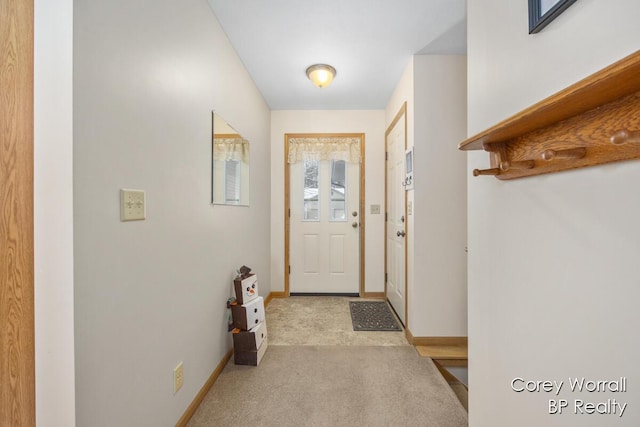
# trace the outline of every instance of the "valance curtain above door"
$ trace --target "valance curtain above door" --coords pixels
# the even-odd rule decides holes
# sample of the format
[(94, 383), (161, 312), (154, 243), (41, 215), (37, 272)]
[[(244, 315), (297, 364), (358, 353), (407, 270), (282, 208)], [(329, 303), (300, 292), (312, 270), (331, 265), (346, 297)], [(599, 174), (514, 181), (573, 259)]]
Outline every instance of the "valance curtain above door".
[(249, 163), (249, 141), (242, 138), (220, 138), (214, 136), (213, 144), (214, 152), (214, 159), (226, 161), (229, 160), (240, 161), (244, 163)]
[(291, 164), (301, 161), (310, 160), (343, 160), (349, 163), (361, 163), (361, 158), (360, 137), (304, 137), (300, 138), (289, 138), (288, 157), (287, 162)]

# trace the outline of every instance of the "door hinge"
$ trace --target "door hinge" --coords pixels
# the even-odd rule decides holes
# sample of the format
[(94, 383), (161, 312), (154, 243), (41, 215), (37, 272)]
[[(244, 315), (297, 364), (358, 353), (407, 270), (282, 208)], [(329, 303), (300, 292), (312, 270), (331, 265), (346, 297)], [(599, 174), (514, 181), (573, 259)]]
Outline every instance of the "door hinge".
[(289, 264), (288, 269), (288, 274), (291, 274), (291, 267)]
[(385, 160), (388, 160), (388, 152), (385, 152)]
[(388, 273), (385, 273), (385, 283), (388, 282)]
[(388, 220), (388, 214), (389, 213), (385, 212), (385, 222), (389, 221)]
[(288, 212), (288, 216), (291, 217), (291, 210), (289, 207)]

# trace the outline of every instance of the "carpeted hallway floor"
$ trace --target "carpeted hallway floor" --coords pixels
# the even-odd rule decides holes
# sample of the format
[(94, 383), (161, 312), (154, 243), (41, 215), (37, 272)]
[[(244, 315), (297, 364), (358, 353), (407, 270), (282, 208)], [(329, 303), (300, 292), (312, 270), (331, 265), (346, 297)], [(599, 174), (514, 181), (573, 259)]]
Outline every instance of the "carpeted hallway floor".
[(272, 300), (267, 309), (267, 322), (269, 333), (269, 341), (271, 345), (363, 345), (386, 346), (409, 345), (405, 338), (404, 331), (377, 331), (357, 332), (353, 330), (349, 306), (349, 301), (366, 301), (366, 299), (342, 297), (298, 296)]
[(420, 357), (412, 346), (407, 345), (403, 332), (352, 332), (348, 303), (351, 298), (334, 297), (293, 297), (273, 300), (267, 309), (267, 326), (269, 333), (269, 347), (259, 367), (237, 366), (230, 361), (190, 421), (189, 426), (431, 426), (468, 426), (467, 413), (430, 359)]

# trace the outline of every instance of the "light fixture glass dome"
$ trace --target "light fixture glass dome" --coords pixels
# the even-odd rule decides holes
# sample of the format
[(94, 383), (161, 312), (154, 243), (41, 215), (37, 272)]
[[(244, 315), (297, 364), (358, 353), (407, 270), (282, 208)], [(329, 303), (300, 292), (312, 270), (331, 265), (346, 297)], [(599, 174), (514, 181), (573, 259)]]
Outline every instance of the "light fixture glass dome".
[(316, 87), (323, 88), (329, 86), (336, 74), (336, 70), (332, 66), (325, 64), (315, 64), (308, 67), (306, 71), (307, 76), (313, 83)]

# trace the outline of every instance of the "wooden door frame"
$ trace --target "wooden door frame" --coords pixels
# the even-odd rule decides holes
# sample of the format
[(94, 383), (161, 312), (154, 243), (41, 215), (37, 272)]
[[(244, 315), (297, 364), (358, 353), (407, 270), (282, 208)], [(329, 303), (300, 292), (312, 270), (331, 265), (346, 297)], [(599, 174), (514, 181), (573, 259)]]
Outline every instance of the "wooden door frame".
[[(384, 245), (384, 272), (385, 276), (384, 287), (384, 291), (385, 299), (387, 299), (387, 268), (388, 258), (387, 238), (388, 224), (387, 217), (388, 195), (387, 181), (388, 141), (388, 136), (395, 127), (399, 120), (404, 116), (404, 149), (406, 152), (408, 139), (407, 130), (407, 102), (405, 101), (390, 124), (385, 132), (385, 164), (384, 168), (385, 174), (385, 200)], [(407, 191), (404, 191), (405, 238), (404, 253), (404, 299), (405, 311), (404, 326), (407, 331), (409, 318), (408, 305), (408, 243), (409, 235), (407, 203)]]
[(289, 138), (360, 138), (360, 153), (361, 157), (359, 185), (360, 189), (359, 193), (360, 229), (359, 249), (360, 253), (359, 260), (359, 292), (360, 296), (365, 296), (365, 265), (364, 261), (365, 253), (365, 200), (364, 196), (365, 186), (365, 133), (286, 133), (284, 140), (285, 147), (284, 152), (284, 218), (285, 229), (284, 234), (284, 279), (285, 283), (284, 290), (284, 296), (290, 297), (290, 182), (290, 165), (288, 161), (289, 153)]
[(0, 425), (35, 426), (35, 364), (34, 285), (34, 104), (34, 4), (32, 0), (2, 0), (0, 4), (0, 45), (2, 60), (0, 64), (0, 92), (3, 96), (0, 105), (0, 242), (0, 372)]

